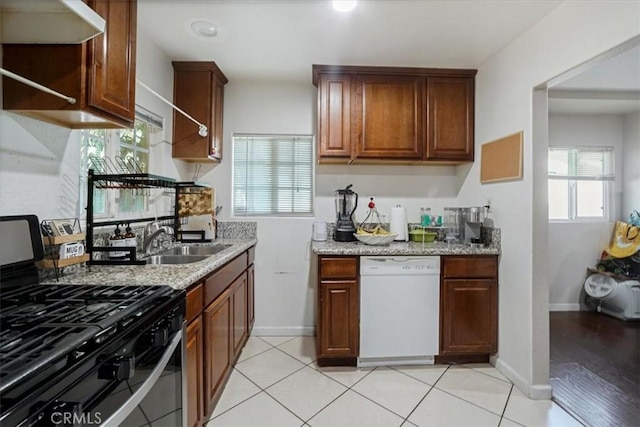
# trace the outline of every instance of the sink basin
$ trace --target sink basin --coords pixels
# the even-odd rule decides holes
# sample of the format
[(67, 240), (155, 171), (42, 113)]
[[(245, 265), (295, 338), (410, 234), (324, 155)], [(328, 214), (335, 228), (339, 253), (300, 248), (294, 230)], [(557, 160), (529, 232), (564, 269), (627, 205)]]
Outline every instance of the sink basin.
[(213, 244), (215, 245), (195, 246), (185, 246), (177, 247), (162, 253), (164, 255), (180, 255), (189, 256), (212, 255), (222, 251), (233, 245), (229, 244)]
[(187, 255), (163, 254), (161, 255), (157, 255), (151, 256), (146, 259), (146, 263), (153, 265), (176, 264), (184, 264), (196, 262), (201, 261), (209, 257), (207, 255)]

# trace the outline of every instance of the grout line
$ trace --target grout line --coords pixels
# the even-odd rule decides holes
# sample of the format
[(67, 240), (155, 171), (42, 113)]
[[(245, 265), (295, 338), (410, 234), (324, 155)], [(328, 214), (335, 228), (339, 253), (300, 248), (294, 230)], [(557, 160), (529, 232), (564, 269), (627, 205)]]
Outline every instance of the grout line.
[[(428, 385), (432, 387), (436, 384), (448, 369), (448, 367), (446, 367), (444, 371), (440, 374), (434, 383), (435, 384), (431, 384), (425, 381), (415, 377), (411, 376), (409, 373), (403, 372), (395, 368), (399, 368), (399, 366), (389, 366), (389, 368), (390, 368), (397, 372), (422, 383)], [(431, 365), (424, 365), (426, 366), (430, 366)], [(436, 366), (437, 365), (433, 365), (431, 366)]]
[(466, 364), (461, 364), (459, 365), (455, 365), (458, 366), (463, 367), (467, 369), (471, 369), (473, 372), (484, 375), (497, 380), (504, 382), (504, 383), (513, 384), (510, 380), (506, 379), (499, 378), (495, 376), (488, 374), (478, 370), (475, 368), (464, 365)]
[(409, 418), (426, 398), (431, 392), (435, 387), (435, 385), (449, 369), (451, 365), (447, 365), (445, 369), (442, 374), (441, 374), (433, 385), (431, 385), (425, 382), (425, 384), (429, 385), (431, 386), (425, 395), (416, 405), (410, 412), (405, 419), (405, 421), (410, 423), (413, 424), (409, 419)]
[(477, 407), (487, 412), (499, 417), (502, 416), (486, 408), (481, 406), (476, 403), (469, 401), (463, 398), (445, 390), (438, 387), (434, 385), (433, 389), (434, 388), (435, 388), (439, 391), (449, 395), (456, 398), (457, 399)]
[[(511, 389), (510, 387), (509, 393), (502, 412), (500, 416), (500, 420), (498, 425), (499, 427), (502, 423), (502, 420), (506, 418), (504, 414), (505, 414), (506, 410), (507, 407), (512, 394), (514, 385), (512, 383)], [(521, 423), (516, 423), (519, 424)]]
[[(214, 417), (209, 418), (203, 425), (204, 427), (208, 423), (226, 413), (259, 394), (264, 391), (264, 390), (249, 378), (241, 372), (234, 367), (233, 370), (244, 377), (254, 385), (259, 388), (259, 391), (253, 394), (249, 397), (234, 405), (222, 412), (218, 414)], [(226, 383), (225, 388), (220, 396), (216, 404), (217, 405), (226, 391)], [(215, 412), (215, 407), (214, 410)]]
[(263, 392), (286, 410), (289, 412), (302, 422), (302, 425), (306, 424), (306, 421), (300, 417), (291, 410), (289, 408), (279, 401), (273, 396), (269, 394), (267, 390), (263, 390)]
[[(402, 423), (403, 422), (405, 421), (405, 417), (382, 405), (381, 403), (377, 402), (353, 389), (349, 389), (353, 392), (366, 399), (389, 412), (397, 416), (402, 419)], [(428, 394), (428, 392), (424, 395)]]

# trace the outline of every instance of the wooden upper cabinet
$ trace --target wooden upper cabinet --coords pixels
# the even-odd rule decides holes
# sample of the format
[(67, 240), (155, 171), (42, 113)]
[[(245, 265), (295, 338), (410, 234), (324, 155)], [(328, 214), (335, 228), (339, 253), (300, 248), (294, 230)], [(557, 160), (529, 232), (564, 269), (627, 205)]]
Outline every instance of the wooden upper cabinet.
[(428, 77), (427, 82), (427, 131), (426, 160), (449, 160), (458, 159), (462, 161), (474, 161), (474, 79), (468, 77), (464, 78), (452, 77)]
[(318, 98), (318, 141), (319, 157), (328, 159), (335, 158), (349, 159), (351, 155), (351, 77), (338, 75), (319, 75), (318, 89), (320, 94)]
[(106, 0), (90, 0), (87, 4), (106, 20), (105, 32), (82, 44), (3, 44), (3, 68), (76, 99), (75, 104), (25, 85), (7, 77), (3, 77), (3, 108), (15, 112), (70, 128), (132, 128), (135, 117), (137, 0), (110, 1)]
[(378, 159), (408, 159), (421, 160), (423, 149), (423, 93), (424, 81), (423, 77), (401, 76), (360, 76), (356, 78), (355, 95), (355, 126), (356, 132), (355, 159), (369, 158)]
[(474, 161), (474, 81), (477, 70), (383, 67), (313, 65), (313, 82), (318, 88), (318, 163), (365, 163), (416, 164), (433, 162), (453, 164)]
[(214, 62), (174, 62), (174, 104), (183, 110), (208, 128), (208, 135), (203, 137), (199, 133), (199, 126), (175, 110), (173, 117), (173, 140), (172, 157), (186, 161), (201, 162), (219, 162), (222, 158), (224, 87), (228, 80)]

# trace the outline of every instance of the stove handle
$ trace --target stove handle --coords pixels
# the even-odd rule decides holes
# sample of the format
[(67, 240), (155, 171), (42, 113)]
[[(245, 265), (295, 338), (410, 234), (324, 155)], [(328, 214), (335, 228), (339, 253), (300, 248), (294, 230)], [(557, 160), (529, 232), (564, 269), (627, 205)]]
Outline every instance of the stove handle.
[(181, 343), (183, 336), (183, 331), (179, 330), (175, 335), (158, 363), (151, 373), (149, 377), (142, 385), (117, 411), (104, 421), (101, 427), (117, 427), (129, 416), (145, 397), (155, 384), (169, 362), (175, 350)]

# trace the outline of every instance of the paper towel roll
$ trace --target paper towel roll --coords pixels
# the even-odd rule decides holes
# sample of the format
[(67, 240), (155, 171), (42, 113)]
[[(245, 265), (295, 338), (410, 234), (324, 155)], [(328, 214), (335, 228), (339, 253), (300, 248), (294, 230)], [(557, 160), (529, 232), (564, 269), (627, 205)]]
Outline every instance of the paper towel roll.
[(391, 208), (390, 219), (390, 232), (398, 234), (394, 240), (399, 241), (408, 241), (408, 228), (406, 210), (405, 208), (397, 204), (396, 207)]

